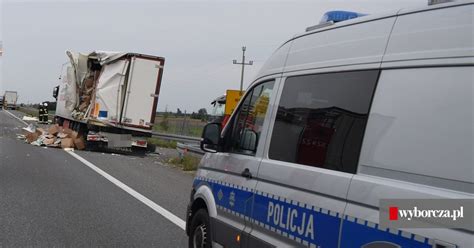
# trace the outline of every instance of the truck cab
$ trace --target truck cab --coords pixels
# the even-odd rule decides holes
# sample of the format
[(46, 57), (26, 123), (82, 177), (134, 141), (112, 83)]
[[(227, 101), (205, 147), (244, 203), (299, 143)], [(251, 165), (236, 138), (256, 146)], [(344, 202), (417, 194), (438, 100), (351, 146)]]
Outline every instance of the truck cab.
[(5, 91), (4, 97), (3, 98), (3, 102), (4, 108), (9, 109), (15, 110), (17, 107), (17, 105), (18, 95), (16, 91)]
[(240, 99), (245, 92), (238, 90), (227, 90), (225, 95), (220, 96), (211, 102), (211, 118), (210, 122), (220, 123), (223, 128), (227, 123), (232, 113), (235, 109)]

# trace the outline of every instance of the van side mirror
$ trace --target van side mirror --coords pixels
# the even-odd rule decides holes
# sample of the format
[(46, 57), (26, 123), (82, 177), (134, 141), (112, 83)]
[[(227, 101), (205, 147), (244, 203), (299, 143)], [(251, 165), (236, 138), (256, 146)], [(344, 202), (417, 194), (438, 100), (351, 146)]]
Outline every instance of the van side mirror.
[(208, 123), (204, 128), (202, 134), (202, 139), (200, 143), (200, 146), (203, 151), (208, 152), (216, 153), (219, 149), (218, 149), (220, 142), (221, 124), (219, 123)]

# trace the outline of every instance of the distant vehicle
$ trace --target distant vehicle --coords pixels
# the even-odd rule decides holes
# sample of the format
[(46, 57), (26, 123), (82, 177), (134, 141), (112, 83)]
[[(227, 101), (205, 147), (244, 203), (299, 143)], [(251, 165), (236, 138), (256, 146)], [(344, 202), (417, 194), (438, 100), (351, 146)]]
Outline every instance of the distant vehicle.
[(211, 102), (212, 107), (210, 117), (210, 122), (217, 122), (221, 123), (223, 127), (227, 124), (227, 122), (238, 103), (241, 97), (244, 93), (244, 91), (234, 90), (227, 90), (225, 95), (220, 96)]
[(211, 103), (210, 121), (213, 122), (221, 122), (223, 118), (225, 110), (226, 96), (227, 95), (222, 95), (213, 100)]
[[(457, 203), (457, 199), (474, 200), (473, 148), (474, 26), (472, 19), (474, 3), (460, 1), (401, 10), (385, 15), (362, 15), (349, 12), (329, 12), (324, 22), (289, 40), (276, 50), (263, 66), (223, 129), (219, 123), (208, 123), (203, 130), (201, 148), (206, 152), (198, 168), (191, 191), (186, 226), (190, 247), (332, 247), (394, 248), (417, 247), (474, 248), (474, 229), (471, 216), (463, 216), (470, 225), (453, 228), (438, 223), (434, 228), (399, 228), (383, 224), (403, 216), (396, 206), (384, 209), (380, 203), (385, 199), (434, 199)], [(445, 207), (434, 204), (419, 212), (439, 211)], [(414, 222), (433, 223), (431, 219), (418, 219)], [(449, 216), (454, 209), (446, 207)]]
[(5, 91), (4, 97), (3, 98), (3, 102), (4, 108), (9, 109), (13, 109), (13, 110), (17, 109), (17, 103), (18, 95), (16, 91)]
[(4, 102), (4, 96), (0, 96), (0, 108), (3, 108)]
[(86, 54), (67, 51), (70, 63), (60, 85), (53, 89), (53, 95), (57, 100), (55, 116), (57, 123), (75, 130), (86, 136), (89, 148), (95, 146), (113, 149), (129, 150), (133, 147), (147, 148), (147, 137), (150, 137), (155, 118), (165, 58), (135, 53), (124, 53), (94, 52)]

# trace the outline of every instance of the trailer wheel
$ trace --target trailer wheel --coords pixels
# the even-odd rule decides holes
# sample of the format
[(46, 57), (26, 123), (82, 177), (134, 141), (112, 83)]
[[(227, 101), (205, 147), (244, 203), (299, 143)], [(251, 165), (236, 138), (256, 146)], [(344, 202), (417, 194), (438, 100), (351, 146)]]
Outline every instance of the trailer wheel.
[(136, 147), (132, 146), (131, 149), (131, 153), (136, 156), (145, 156), (148, 150), (147, 148), (140, 147)]
[(156, 145), (152, 144), (148, 144), (147, 146), (147, 150), (148, 152), (152, 152), (152, 153), (156, 151)]

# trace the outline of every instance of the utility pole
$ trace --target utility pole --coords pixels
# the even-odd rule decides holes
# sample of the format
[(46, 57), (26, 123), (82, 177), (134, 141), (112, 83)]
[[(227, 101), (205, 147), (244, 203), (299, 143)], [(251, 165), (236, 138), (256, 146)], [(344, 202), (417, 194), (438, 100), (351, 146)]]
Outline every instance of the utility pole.
[(241, 72), (241, 76), (240, 91), (244, 90), (243, 89), (243, 87), (244, 71), (245, 65), (253, 65), (253, 61), (250, 60), (247, 64), (245, 61), (245, 54), (246, 48), (244, 45), (242, 48), (242, 62), (236, 62), (238, 61), (234, 59), (233, 62), (233, 64), (238, 64), (242, 66)]

